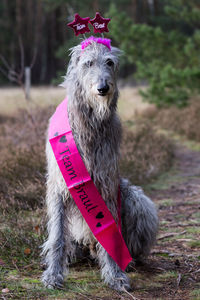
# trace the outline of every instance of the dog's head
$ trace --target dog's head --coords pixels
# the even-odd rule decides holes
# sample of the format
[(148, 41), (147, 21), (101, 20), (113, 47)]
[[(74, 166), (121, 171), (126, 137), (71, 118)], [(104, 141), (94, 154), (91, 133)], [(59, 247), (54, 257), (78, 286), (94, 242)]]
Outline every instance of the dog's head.
[(117, 74), (119, 62), (119, 57), (121, 52), (118, 48), (112, 47), (110, 49), (104, 45), (93, 41), (83, 49), (82, 49), (81, 45), (72, 48), (70, 61), (64, 83), (61, 85), (67, 88), (67, 94), (73, 92), (77, 95), (76, 91), (78, 91), (81, 99), (80, 101), (87, 101), (89, 105), (97, 110), (106, 111), (109, 107), (113, 99), (117, 97), (118, 93), (116, 81)]

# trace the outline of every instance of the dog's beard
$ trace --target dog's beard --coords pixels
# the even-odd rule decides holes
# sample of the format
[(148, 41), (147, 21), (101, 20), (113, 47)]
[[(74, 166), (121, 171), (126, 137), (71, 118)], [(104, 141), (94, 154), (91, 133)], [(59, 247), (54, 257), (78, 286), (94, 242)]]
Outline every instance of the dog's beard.
[(93, 111), (97, 119), (102, 120), (107, 119), (110, 115), (110, 109), (111, 97), (110, 95), (102, 96), (96, 95), (90, 98), (90, 105), (93, 109)]
[(110, 115), (111, 111), (110, 109), (111, 103), (113, 96), (112, 90), (107, 94), (104, 96), (98, 94), (96, 85), (93, 85), (89, 90), (85, 90), (85, 98), (89, 105), (93, 110), (94, 116), (95, 114), (96, 119), (101, 120), (107, 119)]

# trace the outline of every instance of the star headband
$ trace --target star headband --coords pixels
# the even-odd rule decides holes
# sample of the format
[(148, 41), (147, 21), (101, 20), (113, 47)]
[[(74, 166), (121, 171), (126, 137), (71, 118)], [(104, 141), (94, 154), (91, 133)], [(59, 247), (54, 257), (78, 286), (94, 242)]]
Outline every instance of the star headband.
[[(66, 24), (72, 28), (76, 36), (80, 35), (78, 34), (83, 34), (83, 36), (86, 32), (90, 32), (88, 25), (89, 22), (93, 27), (94, 31), (94, 33), (101, 33), (103, 36), (103, 32), (109, 32), (108, 27), (108, 23), (110, 22), (110, 18), (103, 18), (97, 11), (94, 19), (90, 19), (89, 17), (83, 18), (80, 17), (78, 13), (75, 14), (74, 21), (70, 23)], [(97, 38), (92, 36), (87, 39), (84, 40), (81, 44), (82, 50), (83, 50), (93, 41), (105, 45), (110, 51), (111, 49), (111, 44), (110, 46), (111, 40), (109, 39), (105, 39), (104, 37), (100, 38)]]
[(88, 27), (88, 23), (89, 23), (93, 26), (94, 30), (94, 33), (98, 33), (109, 32), (108, 28), (107, 28), (109, 21), (110, 23), (110, 18), (103, 18), (97, 11), (94, 19), (90, 20), (90, 18), (89, 17), (83, 18), (81, 18), (77, 12), (75, 15), (75, 17), (73, 22), (66, 24), (73, 29), (76, 36), (80, 35), (78, 34), (83, 34), (87, 32), (90, 32), (90, 30)]

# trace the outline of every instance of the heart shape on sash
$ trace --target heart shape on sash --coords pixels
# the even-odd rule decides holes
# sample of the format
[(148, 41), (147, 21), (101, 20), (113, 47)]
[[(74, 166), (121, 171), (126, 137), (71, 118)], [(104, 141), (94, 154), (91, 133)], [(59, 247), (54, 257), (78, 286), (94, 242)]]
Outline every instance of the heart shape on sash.
[(67, 141), (66, 136), (65, 135), (61, 137), (59, 141), (59, 142), (64, 143), (68, 142)]
[(99, 221), (96, 226), (97, 227), (101, 227), (102, 225)]
[(102, 212), (99, 212), (96, 216), (97, 219), (101, 219), (105, 217), (104, 216)]

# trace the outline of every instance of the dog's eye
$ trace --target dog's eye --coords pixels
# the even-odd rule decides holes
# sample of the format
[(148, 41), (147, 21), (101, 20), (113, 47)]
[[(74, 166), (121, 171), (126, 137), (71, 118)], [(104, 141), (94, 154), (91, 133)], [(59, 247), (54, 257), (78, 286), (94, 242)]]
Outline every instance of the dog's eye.
[(111, 67), (112, 66), (114, 65), (114, 62), (110, 59), (109, 58), (106, 62), (107, 65)]
[(93, 61), (87, 61), (86, 64), (87, 67), (91, 67), (93, 65)]

